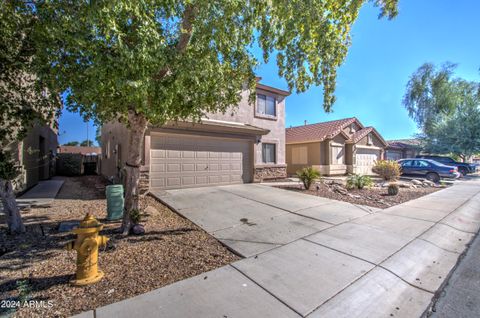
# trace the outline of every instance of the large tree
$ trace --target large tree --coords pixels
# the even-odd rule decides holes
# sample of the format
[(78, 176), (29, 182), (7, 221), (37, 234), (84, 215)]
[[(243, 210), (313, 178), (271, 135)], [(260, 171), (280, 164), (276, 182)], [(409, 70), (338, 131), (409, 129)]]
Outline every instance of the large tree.
[(18, 151), (17, 143), (21, 141), (32, 126), (37, 123), (46, 123), (51, 121), (60, 105), (59, 100), (44, 87), (46, 87), (35, 74), (35, 61), (36, 47), (33, 35), (37, 20), (33, 14), (32, 9), (26, 2), (14, 1), (0, 1), (0, 116), (1, 120), (0, 131), (0, 195), (8, 227), (11, 233), (19, 233), (25, 230), (15, 198), (13, 182), (21, 172), (21, 168), (18, 164), (14, 154)]
[(126, 197), (123, 229), (126, 234), (130, 227), (129, 210), (138, 209), (138, 186), (142, 141), (148, 125), (160, 125), (171, 120), (198, 120), (207, 112), (221, 112), (238, 103), (242, 88), (249, 88), (253, 93), (255, 84), (255, 68), (259, 62), (253, 53), (252, 47), (256, 42), (263, 52), (263, 60), (267, 61), (275, 53), (280, 76), (286, 79), (290, 89), (301, 93), (313, 85), (322, 85), (324, 93), (323, 104), (326, 111), (330, 110), (333, 103), (337, 68), (345, 59), (350, 43), (350, 30), (364, 2), (372, 2), (380, 8), (380, 16), (394, 17), (397, 13), (397, 0), (287, 0), (274, 1), (254, 0), (192, 0), (188, 1), (168, 0), (129, 1), (125, 0), (90, 1), (57, 0), (37, 2), (36, 12), (42, 24), (37, 35), (43, 42), (41, 53), (45, 68), (38, 71), (51, 83), (51, 89), (67, 91), (67, 108), (78, 111), (87, 118), (95, 118), (98, 123), (114, 120), (124, 122), (129, 128), (128, 146), (130, 150), (126, 163)]
[(454, 76), (455, 65), (448, 62), (439, 68), (427, 63), (422, 66), (413, 74), (408, 83), (403, 103), (409, 112), (411, 117), (415, 120), (421, 132), (419, 136), (424, 142), (424, 150), (431, 153), (448, 154), (454, 154), (464, 159), (480, 151), (480, 83), (468, 81)]
[(84, 147), (88, 147), (93, 145), (93, 141), (91, 140), (87, 139), (83, 141), (80, 144), (80, 146)]

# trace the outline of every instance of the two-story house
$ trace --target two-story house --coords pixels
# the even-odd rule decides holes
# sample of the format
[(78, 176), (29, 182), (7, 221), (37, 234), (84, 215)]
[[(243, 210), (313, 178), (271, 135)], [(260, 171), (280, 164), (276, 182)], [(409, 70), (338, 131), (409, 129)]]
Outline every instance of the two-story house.
[[(168, 189), (255, 182), (273, 178), (282, 178), (286, 176), (285, 152), (285, 99), (289, 92), (258, 83), (256, 89), (256, 103), (249, 103), (249, 90), (242, 91), (242, 98), (239, 104), (224, 113), (206, 114), (200, 123), (185, 122), (169, 123), (160, 127), (151, 126), (145, 134), (141, 173), (141, 189)], [(126, 160), (128, 151), (126, 142), (128, 134), (127, 127), (117, 122), (111, 122), (103, 125), (101, 134), (102, 142), (102, 155), (101, 174), (107, 177), (119, 177)]]

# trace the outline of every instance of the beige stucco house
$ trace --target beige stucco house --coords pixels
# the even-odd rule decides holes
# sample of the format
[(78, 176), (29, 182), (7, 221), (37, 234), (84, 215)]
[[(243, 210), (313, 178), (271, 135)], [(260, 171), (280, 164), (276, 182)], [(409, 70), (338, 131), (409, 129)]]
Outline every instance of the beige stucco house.
[(288, 168), (287, 173), (293, 176), (299, 169), (310, 166), (317, 168), (324, 175), (341, 175), (349, 173), (353, 173), (367, 175), (372, 174), (372, 167), (375, 161), (383, 158), (384, 154), (384, 148), (388, 145), (374, 127), (365, 127), (355, 118), (344, 119), (300, 126), (286, 129), (286, 160)]
[[(143, 188), (169, 189), (253, 182), (274, 178), (286, 177), (285, 146), (285, 99), (289, 92), (265, 85), (256, 82), (256, 103), (249, 103), (249, 90), (243, 90), (241, 102), (224, 113), (207, 113), (200, 123), (180, 122), (167, 124), (161, 127), (149, 126), (144, 139), (141, 173), (141, 184)], [(127, 143), (128, 131), (122, 123), (111, 122), (103, 125), (101, 133), (102, 155), (101, 174), (107, 177), (120, 178), (128, 154)]]
[(35, 124), (28, 132), (24, 139), (20, 142), (16, 143), (11, 146), (16, 160), (21, 169), (21, 173), (14, 184), (14, 188), (15, 192), (22, 192), (36, 185), (39, 181), (48, 179), (55, 174), (55, 156), (57, 152), (58, 142), (57, 130), (53, 124), (46, 125)]
[(421, 145), (421, 141), (417, 139), (402, 139), (398, 140), (391, 140), (387, 141), (388, 145), (385, 151), (385, 160), (396, 160), (408, 158), (413, 158), (420, 153), (422, 149)]

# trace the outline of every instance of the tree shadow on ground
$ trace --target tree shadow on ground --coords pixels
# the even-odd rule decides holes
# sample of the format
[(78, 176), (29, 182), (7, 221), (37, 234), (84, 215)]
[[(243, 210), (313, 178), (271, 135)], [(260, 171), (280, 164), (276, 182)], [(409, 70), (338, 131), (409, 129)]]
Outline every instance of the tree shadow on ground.
[[(22, 282), (24, 284), (24, 288), (29, 292), (36, 292), (46, 290), (54, 286), (63, 285), (67, 285), (71, 282), (69, 281), (74, 278), (74, 275), (69, 274), (67, 275), (60, 275), (48, 277), (34, 278), (33, 277), (22, 279), (12, 279), (4, 282), (0, 284), (0, 292), (5, 293), (14, 291), (19, 289), (19, 282)], [(41, 300), (40, 298), (35, 300)]]

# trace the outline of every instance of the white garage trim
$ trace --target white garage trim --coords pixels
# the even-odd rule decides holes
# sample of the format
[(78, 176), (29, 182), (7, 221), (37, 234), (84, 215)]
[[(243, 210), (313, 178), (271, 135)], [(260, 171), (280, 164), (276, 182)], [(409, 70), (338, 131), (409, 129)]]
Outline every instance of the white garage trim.
[(165, 189), (185, 188), (238, 183), (251, 182), (253, 172), (252, 163), (253, 143), (247, 139), (238, 139), (209, 136), (201, 136), (177, 134), (162, 134), (156, 133), (151, 135), (150, 160), (150, 188)]
[(377, 160), (381, 159), (381, 151), (373, 148), (361, 148), (356, 150), (355, 159), (354, 173), (365, 175), (369, 175), (373, 174), (372, 169), (374, 164)]
[(358, 149), (369, 149), (382, 150), (382, 148), (380, 147), (372, 146), (360, 145), (356, 145), (354, 146)]

